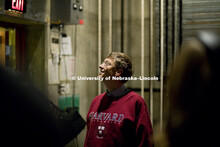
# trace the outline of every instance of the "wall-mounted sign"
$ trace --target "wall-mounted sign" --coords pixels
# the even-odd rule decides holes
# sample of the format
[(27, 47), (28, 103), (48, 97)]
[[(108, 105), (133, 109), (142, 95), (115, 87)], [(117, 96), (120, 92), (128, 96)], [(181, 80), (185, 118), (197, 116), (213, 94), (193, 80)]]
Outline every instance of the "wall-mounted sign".
[(5, 10), (12, 11), (12, 10), (21, 12), (25, 13), (26, 11), (26, 0), (5, 0)]

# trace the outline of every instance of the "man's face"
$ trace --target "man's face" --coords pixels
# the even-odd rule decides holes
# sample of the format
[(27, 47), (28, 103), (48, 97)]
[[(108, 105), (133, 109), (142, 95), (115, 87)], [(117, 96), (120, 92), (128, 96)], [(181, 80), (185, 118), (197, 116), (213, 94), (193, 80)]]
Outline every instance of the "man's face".
[(108, 58), (107, 57), (99, 67), (100, 68), (99, 77), (105, 77), (103, 78), (111, 76), (115, 76), (115, 70), (116, 72), (115, 64), (113, 60), (114, 59)]

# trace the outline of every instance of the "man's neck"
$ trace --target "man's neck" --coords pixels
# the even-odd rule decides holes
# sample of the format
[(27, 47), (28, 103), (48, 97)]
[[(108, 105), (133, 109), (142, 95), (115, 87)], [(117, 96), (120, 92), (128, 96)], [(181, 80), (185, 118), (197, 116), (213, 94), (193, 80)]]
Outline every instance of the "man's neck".
[(108, 91), (109, 92), (110, 92), (118, 88), (122, 85), (124, 84), (120, 81), (114, 81), (108, 80), (110, 81), (105, 81), (103, 82)]

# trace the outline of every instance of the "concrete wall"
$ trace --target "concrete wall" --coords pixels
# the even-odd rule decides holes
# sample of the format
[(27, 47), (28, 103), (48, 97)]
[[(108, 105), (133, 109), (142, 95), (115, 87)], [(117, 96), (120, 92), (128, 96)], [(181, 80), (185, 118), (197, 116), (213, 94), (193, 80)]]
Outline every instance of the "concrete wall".
[[(74, 26), (70, 25), (64, 27), (64, 32), (71, 36), (72, 36), (73, 47), (76, 57), (76, 76), (97, 76), (98, 72), (98, 50), (97, 52), (98, 46), (98, 3), (94, 1), (87, 1), (83, 3), (85, 4), (84, 19), (85, 25)], [(124, 28), (123, 33), (121, 38), (122, 29), (121, 31), (121, 1), (113, 0), (112, 6), (113, 8), (112, 21), (112, 51), (120, 51), (123, 49), (121, 47), (122, 37), (123, 39), (124, 52), (130, 56), (133, 62), (135, 70), (134, 76), (139, 77), (141, 74), (141, 8), (141, 2), (129, 0), (130, 1), (124, 1), (124, 17), (123, 26)], [(80, 95), (80, 113), (86, 120), (86, 115), (92, 100), (97, 94), (98, 81), (75, 81), (75, 93)], [(109, 53), (109, 1), (102, 1), (102, 61)], [(144, 76), (149, 76), (149, 9), (149, 2), (145, 1), (145, 19), (144, 17), (145, 23), (145, 33), (144, 31), (145, 39), (145, 48), (144, 46), (145, 54), (145, 72)], [(154, 94), (156, 104), (154, 108), (156, 117), (155, 122), (158, 122), (159, 114), (159, 92)], [(129, 81), (127, 84), (128, 87), (133, 88), (141, 88), (141, 81)], [(79, 146), (83, 146), (85, 135), (86, 129), (79, 135), (78, 140)], [(146, 91), (144, 98), (149, 108), (150, 107), (149, 100), (149, 92)], [(145, 81), (145, 88), (149, 88), (149, 81)], [(102, 86), (102, 93), (106, 90), (103, 84)], [(139, 90), (136, 92), (140, 94)]]
[(26, 51), (26, 60), (25, 58), (26, 66), (26, 76), (28, 77), (28, 81), (32, 84), (39, 88), (43, 92), (45, 87), (44, 82), (45, 82), (44, 75), (45, 71), (44, 67), (45, 61), (44, 52), (45, 48), (44, 43), (45, 45), (45, 34), (44, 25), (38, 25), (36, 26), (28, 26), (27, 28), (27, 32), (26, 39), (27, 37), (26, 44), (27, 42)]
[[(98, 30), (97, 21), (98, 13), (97, 8), (98, 4), (97, 1), (87, 1), (85, 2), (84, 3), (84, 24), (82, 25), (65, 25), (64, 27), (64, 31), (67, 35), (72, 37), (72, 42), (73, 54), (76, 58), (76, 76), (82, 76), (93, 77), (98, 75), (98, 61), (97, 57), (98, 53)], [(72, 81), (74, 90), (75, 91), (74, 93), (79, 95), (80, 99), (79, 100), (80, 105), (79, 107), (79, 111), (83, 118), (86, 119), (86, 116), (90, 105), (92, 100), (97, 94), (98, 81), (83, 81), (75, 80), (77, 81)], [(86, 127), (77, 138), (77, 140), (79, 147), (82, 147), (84, 144), (86, 129)], [(76, 139), (74, 141), (68, 144), (67, 146), (75, 146)]]
[[(77, 28), (76, 27), (77, 32), (75, 37), (76, 41), (76, 46), (75, 50), (76, 54), (76, 75), (80, 76), (84, 76), (93, 77), (98, 75), (98, 61), (97, 57), (98, 53), (98, 37), (97, 16), (97, 5), (98, 7), (97, 1), (85, 1), (84, 4), (85, 9), (84, 14), (84, 25), (80, 26), (76, 26)], [(96, 81), (76, 81), (76, 85), (75, 89), (77, 95), (78, 93), (80, 97), (80, 107), (79, 111), (82, 116), (86, 119), (86, 116), (91, 102), (98, 92), (97, 88), (98, 82)], [(85, 138), (86, 129), (78, 136), (79, 146), (83, 146)]]
[[(97, 62), (98, 54), (97, 50), (98, 46), (97, 42), (98, 34), (98, 26), (97, 22), (98, 18), (98, 3), (94, 1), (84, 1), (85, 6), (84, 17), (85, 24), (81, 26), (67, 26), (73, 29), (65, 29), (72, 33), (75, 38), (73, 42), (75, 42), (76, 62), (76, 74), (80, 76), (97, 76), (98, 66)], [(124, 26), (123, 35), (123, 47), (124, 52), (130, 56), (133, 62), (135, 70), (134, 76), (139, 77), (141, 74), (141, 2), (139, 1), (127, 0), (129, 1), (124, 1), (124, 13), (123, 28)], [(85, 118), (92, 100), (97, 94), (97, 81), (76, 81), (75, 86), (75, 92), (80, 95), (80, 114)], [(122, 51), (121, 44), (122, 40), (121, 33), (122, 33), (121, 26), (121, 1), (113, 0), (112, 6), (113, 8), (112, 21), (112, 51)], [(109, 1), (102, 1), (102, 61), (109, 53)], [(145, 1), (144, 25), (145, 45), (144, 49), (145, 51), (145, 72), (144, 76), (149, 76), (149, 21), (149, 2)], [(154, 106), (155, 123), (159, 122), (159, 92), (154, 93), (155, 107)], [(128, 87), (133, 88), (141, 88), (141, 81), (129, 81), (127, 84)], [(86, 128), (78, 137), (79, 146), (83, 146), (85, 135)], [(149, 92), (146, 91), (144, 98), (149, 108), (150, 107), (149, 100)], [(145, 88), (149, 88), (149, 81), (145, 81)], [(102, 85), (102, 92), (106, 91), (104, 85)], [(75, 34), (75, 29), (77, 31)], [(141, 93), (137, 91), (137, 93)]]

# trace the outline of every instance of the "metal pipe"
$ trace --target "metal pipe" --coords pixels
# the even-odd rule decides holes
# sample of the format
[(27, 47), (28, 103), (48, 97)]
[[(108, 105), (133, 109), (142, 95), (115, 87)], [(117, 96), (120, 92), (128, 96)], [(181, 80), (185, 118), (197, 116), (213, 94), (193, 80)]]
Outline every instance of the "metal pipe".
[(121, 52), (124, 52), (124, 0), (121, 0)]
[(182, 43), (182, 9), (183, 1), (181, 0), (179, 0), (179, 43), (180, 47)]
[[(141, 0), (141, 77), (144, 77), (144, 0)], [(144, 99), (144, 80), (141, 80), (141, 95)]]
[[(154, 16), (154, 5), (153, 1), (155, 0), (150, 0), (150, 77), (153, 77), (153, 69), (154, 53), (153, 55), (154, 47), (154, 18), (153, 20)], [(154, 81), (150, 80), (150, 118), (153, 126), (153, 82)]]
[(60, 26), (60, 39), (59, 43), (60, 49), (59, 60), (59, 64), (61, 62), (62, 56), (63, 47), (62, 38), (63, 28), (63, 24), (60, 24), (59, 28)]
[(176, 58), (176, 56), (177, 54), (179, 49), (178, 42), (177, 37), (178, 39), (178, 0), (174, 0), (175, 3), (174, 6), (175, 4), (174, 8), (175, 6), (174, 11), (174, 62)]
[(129, 45), (128, 40), (129, 40), (128, 38), (129, 34), (128, 29), (129, 31), (128, 27), (129, 29), (128, 25), (129, 26), (128, 20), (129, 14), (128, 9), (129, 11), (129, 5), (128, 7), (129, 3), (128, 5), (129, 2), (127, 1), (123, 1), (123, 10), (124, 8), (123, 15), (123, 32), (124, 30), (123, 35), (123, 41), (122, 39), (123, 43), (123, 52), (129, 54), (128, 47)]
[[(74, 37), (74, 53), (75, 59), (74, 66), (76, 69), (76, 64), (77, 50), (77, 25), (75, 25), (75, 28), (74, 33), (71, 33), (75, 35), (73, 35)], [(73, 86), (74, 86), (73, 90), (73, 94), (75, 94), (76, 90), (76, 80), (73, 80)], [(76, 70), (74, 70), (74, 76), (76, 76)]]
[[(102, 64), (101, 63), (101, 36), (102, 38), (101, 29), (101, 24), (102, 26), (101, 21), (101, 3), (102, 5), (101, 0), (98, 0), (98, 65)], [(101, 81), (98, 81), (98, 94), (101, 94)], [(98, 72), (99, 74), (99, 70), (98, 68)]]
[[(168, 67), (169, 58), (170, 54), (168, 50), (168, 31), (169, 33), (168, 28), (168, 24), (169, 26), (168, 21), (168, 7), (169, 3), (168, 0), (167, 0), (163, 3), (165, 3), (164, 11), (165, 10), (163, 13), (164, 13), (163, 18), (164, 16), (164, 36), (163, 34), (164, 38), (164, 44), (166, 44), (163, 49), (164, 50), (164, 54), (163, 57), (165, 58), (163, 62), (164, 62), (164, 67)], [(167, 68), (164, 68), (164, 70), (163, 74), (167, 74), (168, 70)]]
[(160, 65), (161, 70), (160, 72), (161, 78), (160, 89), (161, 87), (160, 98), (160, 128), (162, 131), (163, 125), (163, 82), (164, 82), (163, 78), (163, 74), (164, 60), (164, 56), (163, 58), (164, 52), (164, 0), (159, 1), (161, 2), (160, 5), (160, 21), (161, 21), (160, 25), (161, 29), (161, 34), (160, 32), (161, 37), (159, 38), (161, 38), (160, 42), (161, 46), (160, 45), (161, 49), (161, 67)]
[[(48, 63), (49, 54), (48, 56), (49, 52), (48, 51), (50, 47), (51, 33), (50, 28), (50, 24), (51, 26), (50, 22), (49, 17), (45, 27), (45, 48), (44, 52), (45, 56), (44, 54), (45, 61), (44, 68), (45, 72), (44, 77), (45, 77), (44, 84), (45, 89), (44, 89), (47, 97), (49, 93), (48, 91), (50, 90), (48, 90), (49, 86), (48, 79), (49, 79), (48, 74), (49, 70)], [(47, 7), (50, 3), (48, 4), (47, 2)]]
[(175, 0), (173, 0), (172, 3), (172, 52), (171, 56), (172, 54), (172, 59), (176, 58), (175, 57), (175, 42), (176, 38), (175, 33), (175, 26), (176, 28), (175, 23), (176, 20), (175, 15)]
[(113, 52), (112, 51), (112, 0), (109, 0), (109, 53)]

